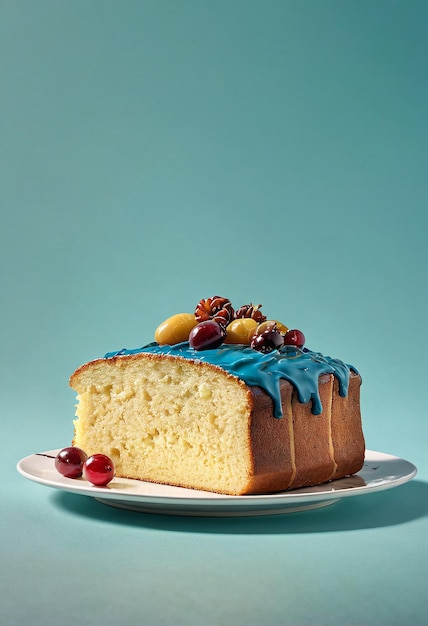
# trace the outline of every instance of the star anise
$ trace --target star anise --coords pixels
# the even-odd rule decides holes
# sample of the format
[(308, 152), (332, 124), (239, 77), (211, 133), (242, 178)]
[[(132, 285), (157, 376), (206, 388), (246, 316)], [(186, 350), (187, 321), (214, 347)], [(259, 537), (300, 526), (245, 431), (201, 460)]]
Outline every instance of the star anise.
[(254, 305), (252, 303), (244, 305), (235, 311), (235, 319), (242, 318), (250, 318), (254, 319), (258, 323), (262, 323), (267, 319), (265, 315), (260, 311), (262, 304)]

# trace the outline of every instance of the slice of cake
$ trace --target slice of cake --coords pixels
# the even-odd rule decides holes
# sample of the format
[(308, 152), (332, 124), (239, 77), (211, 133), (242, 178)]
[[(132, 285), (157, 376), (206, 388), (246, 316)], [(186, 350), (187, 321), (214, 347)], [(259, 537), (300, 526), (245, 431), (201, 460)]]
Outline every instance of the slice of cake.
[(362, 467), (365, 449), (359, 405), (361, 377), (354, 369), (342, 362), (304, 348), (300, 331), (290, 331), (281, 323), (264, 319), (258, 307), (210, 307), (214, 298), (191, 314), (170, 318), (155, 333), (156, 342), (136, 350), (120, 350), (85, 364), (72, 375), (70, 382), (78, 397), (73, 444), (89, 454), (104, 453), (114, 461), (117, 476), (132, 478), (234, 495), (268, 493), (318, 484), (357, 472)]

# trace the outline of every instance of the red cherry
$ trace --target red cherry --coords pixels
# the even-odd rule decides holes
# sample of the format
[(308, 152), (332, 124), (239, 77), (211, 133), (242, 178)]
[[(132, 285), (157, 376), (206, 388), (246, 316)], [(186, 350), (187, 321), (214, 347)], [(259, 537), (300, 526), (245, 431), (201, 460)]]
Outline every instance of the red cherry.
[(303, 347), (305, 343), (305, 337), (302, 331), (295, 329), (287, 331), (284, 337), (284, 345), (288, 345), (295, 346), (299, 348)]
[(263, 353), (268, 353), (274, 350), (276, 350), (282, 347), (284, 340), (283, 335), (274, 327), (270, 328), (259, 334), (254, 335), (251, 341), (251, 348), (255, 350), (259, 351)]
[(115, 471), (114, 465), (111, 459), (107, 456), (103, 454), (94, 454), (86, 460), (83, 466), (83, 475), (86, 480), (97, 486), (106, 486), (113, 479)]
[(82, 476), (83, 465), (87, 458), (87, 455), (84, 451), (77, 447), (67, 447), (63, 449), (56, 455), (54, 463), (57, 471), (64, 476), (68, 478), (77, 478)]
[(192, 348), (196, 350), (200, 350), (213, 349), (218, 347), (223, 343), (226, 334), (224, 328), (216, 322), (212, 320), (207, 320), (199, 323), (190, 331), (189, 338), (189, 343)]

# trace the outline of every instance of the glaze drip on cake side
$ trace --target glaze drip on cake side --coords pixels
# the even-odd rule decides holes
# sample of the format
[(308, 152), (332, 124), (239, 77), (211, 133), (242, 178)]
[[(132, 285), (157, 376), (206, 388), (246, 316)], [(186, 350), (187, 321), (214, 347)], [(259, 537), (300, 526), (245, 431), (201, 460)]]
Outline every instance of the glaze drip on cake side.
[(108, 359), (121, 356), (148, 353), (180, 357), (201, 362), (206, 362), (219, 367), (244, 381), (247, 385), (260, 387), (272, 398), (274, 406), (274, 417), (282, 418), (280, 387), (280, 379), (288, 380), (297, 390), (299, 402), (304, 403), (312, 401), (312, 413), (318, 415), (323, 411), (318, 388), (319, 377), (324, 374), (332, 374), (339, 380), (339, 393), (343, 398), (348, 394), (349, 374), (351, 369), (356, 372), (355, 368), (346, 364), (341, 360), (332, 358), (310, 350), (288, 347), (265, 354), (243, 345), (223, 345), (215, 349), (197, 351), (189, 346), (188, 341), (173, 345), (161, 345), (154, 343), (132, 350), (124, 349), (106, 354), (104, 358)]

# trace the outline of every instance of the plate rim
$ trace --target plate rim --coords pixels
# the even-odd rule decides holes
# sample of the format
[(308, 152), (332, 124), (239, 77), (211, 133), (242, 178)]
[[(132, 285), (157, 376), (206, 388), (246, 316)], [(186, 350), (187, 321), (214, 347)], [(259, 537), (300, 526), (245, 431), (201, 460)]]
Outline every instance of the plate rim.
[[(313, 487), (307, 487), (289, 491), (269, 494), (241, 495), (227, 495), (130, 479), (118, 479), (116, 486), (112, 483), (106, 487), (97, 487), (89, 484), (81, 479), (68, 479), (58, 474), (58, 479), (54, 480), (42, 477), (41, 472), (30, 471), (25, 466), (37, 457), (53, 458), (61, 448), (31, 454), (19, 460), (15, 468), (23, 477), (39, 484), (65, 492), (92, 497), (104, 504), (137, 510), (144, 512), (183, 514), (182, 511), (192, 515), (198, 510), (209, 512), (237, 510), (241, 509), (251, 513), (257, 511), (285, 512), (285, 509), (301, 506), (304, 511), (311, 502), (314, 509), (323, 502), (329, 501), (333, 503), (346, 497), (362, 495), (385, 490), (404, 484), (414, 478), (418, 472), (416, 466), (403, 458), (382, 452), (366, 450), (364, 467), (354, 476), (358, 477), (368, 464), (378, 463), (383, 464), (388, 461), (404, 464), (405, 472), (386, 480), (376, 483), (340, 488), (340, 483), (349, 479), (341, 479)], [(136, 493), (121, 491), (117, 488), (118, 484), (131, 485), (135, 484), (140, 487), (146, 486), (149, 491), (162, 493)], [(178, 494), (166, 495), (161, 492), (170, 489), (176, 490)], [(380, 468), (370, 468), (375, 471)], [(52, 467), (45, 471), (52, 471)]]

